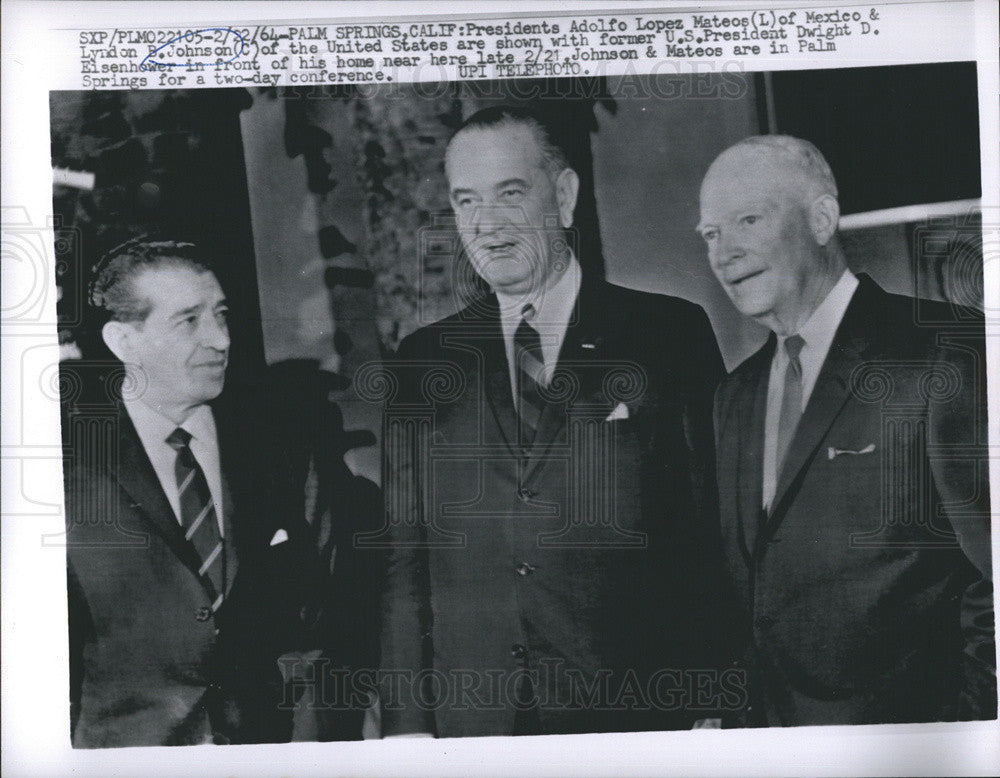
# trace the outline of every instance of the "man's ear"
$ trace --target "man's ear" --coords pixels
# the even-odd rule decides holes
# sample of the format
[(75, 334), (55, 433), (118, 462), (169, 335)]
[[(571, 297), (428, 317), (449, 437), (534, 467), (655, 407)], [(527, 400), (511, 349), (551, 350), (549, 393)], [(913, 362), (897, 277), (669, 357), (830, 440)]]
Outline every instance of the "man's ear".
[(835, 234), (838, 226), (840, 213), (838, 200), (830, 194), (824, 194), (814, 200), (810, 208), (810, 225), (814, 238), (819, 245), (826, 246)]
[(134, 333), (134, 328), (129, 324), (112, 320), (106, 323), (102, 329), (102, 337), (105, 343), (115, 356), (124, 363), (131, 362), (131, 339)]
[(560, 221), (562, 228), (570, 228), (573, 224), (573, 217), (579, 190), (579, 175), (571, 168), (565, 168), (557, 177), (555, 181), (556, 197), (559, 208)]

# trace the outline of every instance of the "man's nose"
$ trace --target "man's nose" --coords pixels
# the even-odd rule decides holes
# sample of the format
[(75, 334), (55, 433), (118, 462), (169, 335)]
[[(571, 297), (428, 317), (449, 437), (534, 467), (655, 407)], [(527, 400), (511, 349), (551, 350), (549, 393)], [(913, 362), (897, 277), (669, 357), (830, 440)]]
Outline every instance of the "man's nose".
[(720, 266), (725, 266), (738, 259), (744, 255), (744, 250), (740, 241), (731, 231), (720, 231), (719, 237), (715, 250), (714, 262)]
[(214, 349), (218, 351), (228, 351), (230, 344), (230, 337), (227, 323), (214, 318), (210, 318), (203, 328), (202, 345), (208, 348)]
[(506, 206), (491, 204), (477, 207), (473, 213), (472, 226), (477, 236), (501, 229), (525, 223), (524, 211), (518, 206)]

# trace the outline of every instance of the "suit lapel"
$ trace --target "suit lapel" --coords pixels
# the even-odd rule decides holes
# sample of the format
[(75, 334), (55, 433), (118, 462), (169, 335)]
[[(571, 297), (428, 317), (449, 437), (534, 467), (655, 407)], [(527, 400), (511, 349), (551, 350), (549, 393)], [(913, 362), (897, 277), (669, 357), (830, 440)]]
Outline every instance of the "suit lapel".
[(246, 467), (241, 467), (234, 460), (234, 452), (246, 450), (240, 447), (240, 442), (234, 432), (234, 421), (219, 408), (214, 408), (220, 457), (220, 464), (223, 499), (222, 514), (225, 537), (225, 586), (224, 595), (228, 596), (232, 588), (238, 568), (238, 560), (235, 519), (238, 507), (242, 502), (239, 496), (239, 479), (248, 475), (245, 471)]
[(182, 529), (165, 494), (154, 469), (124, 406), (120, 406), (119, 460), (116, 469), (112, 467), (112, 473), (120, 485), (133, 498), (134, 506), (184, 565), (197, 575), (201, 561), (193, 546), (184, 538)]
[(225, 555), (225, 584), (224, 595), (228, 597), (229, 593), (232, 588), (238, 568), (238, 562), (237, 545), (235, 541), (234, 511), (234, 501), (224, 469), (222, 475), (223, 503), (223, 522), (225, 537), (224, 551)]
[(604, 327), (597, 301), (608, 298), (601, 291), (603, 283), (589, 284), (584, 280), (561, 347), (549, 391), (554, 398), (547, 403), (542, 413), (524, 478), (529, 481), (545, 459), (545, 454), (565, 430), (573, 407), (586, 404), (588, 415), (600, 415), (604, 419), (613, 409), (603, 393), (603, 381), (609, 358), (605, 350)]
[(811, 395), (789, 447), (784, 466), (778, 478), (777, 486), (767, 525), (770, 531), (780, 519), (792, 496), (792, 488), (811, 461), (818, 447), (850, 396), (850, 376), (854, 369), (865, 359), (872, 334), (864, 321), (874, 289), (872, 282), (863, 279), (846, 311), (819, 374)]
[(737, 415), (737, 427), (739, 431), (739, 459), (736, 474), (738, 494), (739, 520), (738, 535), (742, 553), (746, 562), (750, 563), (760, 526), (762, 507), (763, 449), (768, 385), (770, 366), (777, 339), (772, 335), (755, 357), (755, 367), (743, 379), (745, 384), (738, 392), (738, 399), (734, 411)]
[(521, 453), (518, 444), (518, 426), (513, 396), (511, 392), (510, 375), (499, 315), (499, 310), (495, 296), (490, 298), (489, 305), (484, 315), (490, 326), (487, 335), (481, 342), (483, 350), (484, 389), (490, 408), (499, 428), (505, 444), (513, 456), (520, 457)]

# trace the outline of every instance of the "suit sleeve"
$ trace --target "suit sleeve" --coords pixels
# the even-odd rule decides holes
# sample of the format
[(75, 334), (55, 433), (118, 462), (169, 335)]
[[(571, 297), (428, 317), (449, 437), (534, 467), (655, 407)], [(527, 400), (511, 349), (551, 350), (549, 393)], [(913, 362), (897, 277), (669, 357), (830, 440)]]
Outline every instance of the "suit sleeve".
[(76, 725), (80, 714), (84, 668), (84, 647), (89, 635), (93, 635), (93, 626), (89, 609), (71, 562), (67, 559), (68, 615), (70, 702), (71, 740), (75, 733)]
[(694, 454), (692, 473), (694, 493), (700, 504), (700, 515), (709, 517), (713, 525), (717, 523), (715, 471), (715, 442), (713, 401), (718, 386), (725, 375), (725, 371), (719, 347), (709, 320), (703, 310), (698, 308), (689, 325), (691, 352), (694, 357), (687, 362), (693, 372), (689, 396), (685, 413), (685, 425), (690, 447)]
[[(698, 525), (698, 556), (696, 567), (702, 593), (702, 611), (699, 617), (699, 628), (703, 634), (703, 664), (723, 674), (737, 656), (737, 637), (734, 626), (737, 622), (735, 601), (724, 565), (719, 515), (719, 507), (716, 474), (715, 398), (718, 387), (726, 373), (714, 332), (704, 311), (699, 309), (689, 319), (689, 340), (686, 345), (691, 356), (684, 362), (692, 371), (685, 423), (692, 456), (691, 478)], [(715, 718), (725, 716), (726, 710), (705, 711), (704, 717)]]
[[(972, 342), (961, 341), (942, 350), (937, 363), (947, 380), (941, 384), (946, 400), (934, 403), (934, 388), (929, 381), (932, 404), (929, 427), (930, 465), (934, 480), (952, 527), (959, 537), (962, 550), (974, 570), (973, 579), (962, 595), (961, 620), (964, 639), (963, 664), (963, 683), (958, 702), (958, 717), (964, 719), (994, 718), (997, 712), (994, 619), (991, 557), (987, 435), (986, 368), (984, 340), (980, 338)], [(949, 448), (975, 452), (973, 457), (951, 455)], [(957, 391), (951, 393), (947, 384), (957, 386)]]
[(419, 384), (415, 382), (413, 360), (420, 355), (409, 340), (402, 343), (396, 359), (388, 365), (399, 383), (397, 397), (387, 401), (383, 462), (388, 524), (385, 537), (387, 544), (386, 578), (382, 594), (382, 607), (380, 696), (383, 736), (416, 733), (436, 733), (432, 711), (416, 703), (420, 691), (416, 686), (422, 676), (421, 671), (433, 666), (430, 630), (430, 592), (425, 522), (425, 502), (422, 488), (421, 437), (431, 432), (418, 424), (409, 423), (405, 413), (397, 414), (396, 409), (418, 398)]

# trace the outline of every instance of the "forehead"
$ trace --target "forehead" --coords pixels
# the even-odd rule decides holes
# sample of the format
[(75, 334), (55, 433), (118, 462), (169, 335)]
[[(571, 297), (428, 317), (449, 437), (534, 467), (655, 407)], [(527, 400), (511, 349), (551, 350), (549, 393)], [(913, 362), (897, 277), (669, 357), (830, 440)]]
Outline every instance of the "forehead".
[(736, 148), (723, 153), (710, 167), (701, 188), (701, 209), (703, 214), (716, 214), (721, 215), (749, 204), (782, 203), (801, 200), (802, 173), (770, 149)]
[(465, 129), (454, 137), (447, 150), (446, 169), (451, 188), (473, 188), (514, 178), (526, 178), (540, 167), (542, 154), (535, 139), (526, 127), (518, 125), (501, 127)]
[(161, 312), (168, 316), (173, 312), (202, 304), (213, 305), (225, 298), (214, 273), (182, 265), (164, 265), (164, 266), (142, 270), (133, 280), (133, 289), (137, 297), (147, 299), (151, 306), (151, 312)]

